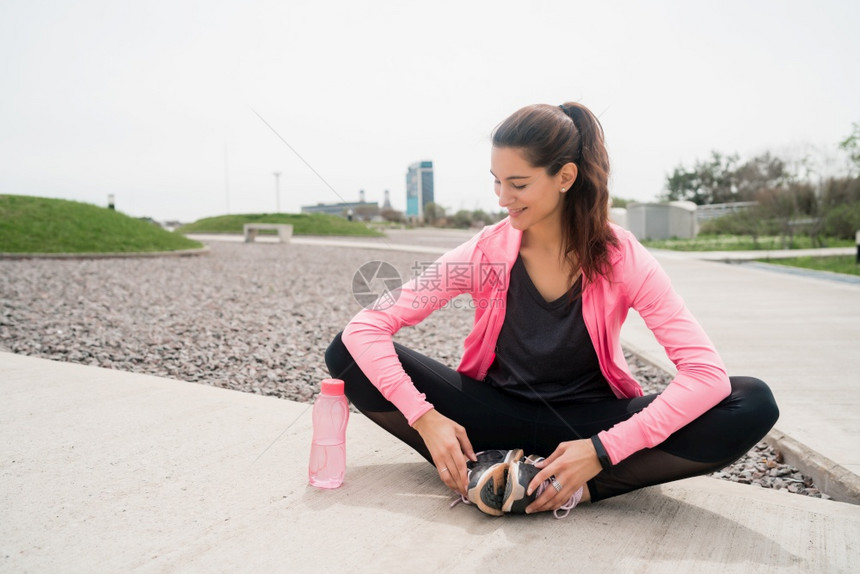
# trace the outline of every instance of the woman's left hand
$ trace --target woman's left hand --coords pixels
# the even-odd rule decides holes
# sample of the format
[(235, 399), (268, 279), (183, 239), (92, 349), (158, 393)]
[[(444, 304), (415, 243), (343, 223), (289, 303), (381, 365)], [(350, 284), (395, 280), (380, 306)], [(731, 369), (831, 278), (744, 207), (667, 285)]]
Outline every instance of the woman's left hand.
[(572, 495), (589, 480), (600, 472), (602, 468), (593, 444), (590, 438), (560, 443), (556, 450), (548, 458), (534, 465), (542, 469), (531, 482), (528, 488), (528, 492), (534, 492), (540, 484), (554, 476), (561, 489), (557, 491), (553, 486), (547, 485), (542, 494), (526, 508), (528, 514), (557, 509), (569, 501)]

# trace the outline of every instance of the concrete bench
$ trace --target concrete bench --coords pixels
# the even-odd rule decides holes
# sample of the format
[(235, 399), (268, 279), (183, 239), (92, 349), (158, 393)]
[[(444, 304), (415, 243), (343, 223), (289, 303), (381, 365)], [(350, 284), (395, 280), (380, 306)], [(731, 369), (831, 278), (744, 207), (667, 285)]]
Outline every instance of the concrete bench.
[(259, 230), (276, 230), (281, 243), (289, 243), (293, 230), (293, 226), (288, 224), (251, 223), (253, 224), (244, 224), (243, 228), (244, 236), (244, 242), (254, 242), (255, 239)]

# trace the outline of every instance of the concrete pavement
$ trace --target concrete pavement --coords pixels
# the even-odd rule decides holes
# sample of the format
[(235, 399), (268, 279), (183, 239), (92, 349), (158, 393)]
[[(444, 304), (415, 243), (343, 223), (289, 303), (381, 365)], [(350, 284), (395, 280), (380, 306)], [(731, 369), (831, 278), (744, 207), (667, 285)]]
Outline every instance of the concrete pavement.
[(306, 485), (311, 422), (309, 405), (179, 381), (0, 353), (0, 432), (4, 438), (0, 450), (0, 572), (395, 572), (578, 572), (709, 573), (760, 572), (765, 573), (852, 572), (860, 561), (860, 506), (759, 489), (708, 478), (690, 479), (577, 508), (565, 521), (550, 515), (489, 517), (463, 504), (448, 508), (452, 498), (428, 464), (358, 414), (349, 423), (347, 479), (340, 489), (325, 492)]

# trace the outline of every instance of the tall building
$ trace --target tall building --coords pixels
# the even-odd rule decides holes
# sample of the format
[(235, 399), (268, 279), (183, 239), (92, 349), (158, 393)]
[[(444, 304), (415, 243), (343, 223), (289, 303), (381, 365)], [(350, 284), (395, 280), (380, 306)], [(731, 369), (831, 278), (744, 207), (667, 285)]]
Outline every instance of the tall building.
[(434, 187), (433, 166), (432, 161), (421, 161), (410, 165), (406, 175), (406, 188), (407, 202), (406, 213), (407, 217), (416, 217), (423, 220), (424, 212), (424, 206), (428, 203), (434, 201)]

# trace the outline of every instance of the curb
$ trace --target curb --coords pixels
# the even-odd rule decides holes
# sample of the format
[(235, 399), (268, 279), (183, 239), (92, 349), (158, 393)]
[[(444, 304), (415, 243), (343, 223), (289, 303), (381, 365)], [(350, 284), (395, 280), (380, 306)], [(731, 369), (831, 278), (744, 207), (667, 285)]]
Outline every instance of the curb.
[(856, 252), (854, 247), (831, 247), (825, 248), (762, 250), (736, 251), (683, 251), (660, 248), (645, 247), (650, 251), (682, 259), (690, 259), (726, 263), (736, 263), (761, 259), (780, 259), (810, 256), (814, 257), (844, 255), (852, 255)]
[(201, 248), (169, 251), (151, 252), (119, 252), (97, 253), (0, 253), (0, 260), (46, 259), (68, 259), (72, 260), (81, 259), (135, 258), (176, 257), (187, 257), (203, 255), (208, 255), (211, 250), (207, 245)]
[(860, 478), (849, 470), (792, 438), (775, 427), (764, 438), (765, 442), (781, 453), (785, 462), (797, 468), (803, 473), (811, 477), (819, 489), (837, 501), (860, 505)]
[(736, 264), (755, 269), (758, 269), (770, 272), (781, 273), (801, 277), (830, 281), (835, 281), (848, 284), (856, 285), (860, 285), (860, 275), (853, 275), (822, 270), (816, 270), (769, 263), (761, 261), (734, 261), (729, 263)]

